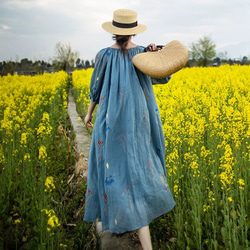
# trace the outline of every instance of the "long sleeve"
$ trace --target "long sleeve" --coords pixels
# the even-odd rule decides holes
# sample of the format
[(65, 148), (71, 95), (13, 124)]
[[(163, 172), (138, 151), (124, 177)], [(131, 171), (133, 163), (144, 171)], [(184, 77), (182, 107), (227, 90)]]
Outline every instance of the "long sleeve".
[(97, 53), (95, 61), (95, 67), (91, 78), (90, 89), (90, 98), (93, 103), (98, 104), (99, 102), (100, 94), (102, 90), (103, 81), (105, 76), (105, 72), (107, 63), (107, 57), (105, 51), (106, 50), (101, 50), (101, 51)]

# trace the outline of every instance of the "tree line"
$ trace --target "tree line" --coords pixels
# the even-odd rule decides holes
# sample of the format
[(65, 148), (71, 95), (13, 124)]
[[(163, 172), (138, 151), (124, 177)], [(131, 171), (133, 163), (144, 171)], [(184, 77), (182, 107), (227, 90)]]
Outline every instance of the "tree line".
[(77, 52), (72, 51), (70, 44), (57, 43), (55, 47), (55, 54), (53, 59), (50, 63), (43, 60), (38, 60), (34, 61), (24, 58), (19, 61), (13, 61), (9, 60), (0, 62), (0, 75), (14, 74), (25, 75), (33, 75), (47, 73), (51, 73), (63, 70), (69, 73), (76, 69), (86, 69), (94, 66), (94, 60), (88, 61), (90, 60), (83, 60), (79, 58)]
[[(54, 64), (51, 62), (47, 62), (43, 60), (37, 60), (33, 62), (33, 61), (26, 58), (24, 58), (19, 61), (10, 61), (12, 60), (4, 61), (0, 62), (0, 75), (15, 74), (24, 75), (33, 75), (47, 73), (52, 73), (61, 70), (63, 70), (63, 68), (58, 67)], [(78, 69), (86, 69), (92, 67), (94, 67), (94, 60), (88, 61), (90, 60), (82, 60), (78, 58), (75, 65), (72, 69), (70, 68), (66, 68), (68, 69), (64, 71), (70, 72), (71, 70)]]
[[(79, 58), (79, 53), (72, 50), (70, 44), (63, 44), (59, 42), (55, 47), (55, 54), (52, 62), (46, 62), (42, 60), (37, 60), (34, 62), (26, 58), (22, 59), (18, 62), (19, 61), (4, 61), (0, 62), (0, 75), (14, 74), (27, 75), (32, 75), (41, 74), (45, 72), (51, 73), (63, 70), (69, 73), (76, 69), (84, 69), (94, 67), (94, 60), (83, 60)], [(197, 41), (198, 42), (193, 42), (189, 47), (189, 58), (186, 67), (192, 67), (201, 66), (205, 67), (210, 66), (219, 66), (223, 64), (227, 64), (231, 65), (236, 64), (245, 65), (249, 65), (250, 61), (246, 55), (240, 59), (234, 59), (228, 58), (227, 52), (224, 52), (216, 54), (216, 45), (209, 36), (205, 36)]]
[(213, 42), (209, 36), (203, 36), (205, 37), (199, 39), (197, 42), (193, 42), (190, 47), (189, 54), (189, 59), (186, 66), (188, 67), (199, 66), (207, 67), (208, 66), (219, 66), (223, 64), (227, 64), (231, 65), (235, 64), (244, 65), (249, 65), (250, 61), (247, 56), (242, 57), (244, 58), (234, 59), (228, 58), (228, 55), (226, 51), (225, 52), (221, 52), (217, 54), (215, 49), (217, 45)]

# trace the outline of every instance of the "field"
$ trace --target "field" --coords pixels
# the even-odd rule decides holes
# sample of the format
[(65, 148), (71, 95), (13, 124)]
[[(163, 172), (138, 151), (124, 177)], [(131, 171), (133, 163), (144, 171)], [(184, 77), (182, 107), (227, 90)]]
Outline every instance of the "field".
[[(28, 76), (8, 76), (0, 78), (0, 188), (0, 249), (61, 249), (83, 248), (87, 239), (86, 233), (90, 226), (82, 222), (83, 212), (81, 201), (86, 187), (85, 183), (72, 185), (67, 183), (68, 177), (73, 171), (72, 167), (75, 161), (72, 146), (74, 136), (70, 131), (71, 127), (67, 119), (67, 100), (69, 84), (69, 76), (64, 71), (54, 74), (46, 74), (32, 77)], [(75, 224), (77, 220), (77, 227), (68, 226), (68, 224)]]
[[(249, 192), (250, 176), (250, 66), (234, 66), (222, 66), (218, 68), (186, 68), (173, 75), (171, 81), (166, 85), (155, 85), (154, 89), (160, 111), (166, 143), (166, 165), (169, 184), (176, 200), (177, 205), (174, 210), (150, 224), (154, 248), (179, 249), (245, 249), (250, 247), (250, 196)], [(73, 76), (73, 90), (78, 106), (78, 111), (85, 115), (88, 105), (89, 85), (92, 69), (85, 71), (74, 71)]]
[[(154, 249), (250, 249), (250, 196), (249, 192), (250, 178), (250, 67), (234, 65), (211, 68), (186, 68), (173, 75), (169, 84), (154, 86), (165, 137), (167, 178), (177, 204), (171, 212), (153, 221), (150, 226)], [(72, 183), (66, 183), (74, 171), (73, 166), (75, 162), (73, 148), (74, 135), (67, 114), (67, 95), (70, 83), (70, 77), (62, 71), (55, 74), (46, 74), (32, 77), (26, 76), (8, 76), (0, 78), (0, 241), (0, 249), (86, 249), (93, 249), (96, 239), (91, 224), (82, 221), (84, 210), (84, 196), (87, 184), (74, 178)], [(83, 117), (86, 113), (89, 101), (89, 85), (93, 69), (74, 71), (72, 78), (73, 91), (77, 104), (78, 111)]]

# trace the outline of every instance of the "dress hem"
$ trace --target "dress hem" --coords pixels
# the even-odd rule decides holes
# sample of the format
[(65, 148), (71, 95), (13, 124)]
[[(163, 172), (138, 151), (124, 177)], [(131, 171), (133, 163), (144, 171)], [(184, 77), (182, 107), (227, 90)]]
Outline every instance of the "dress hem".
[[(143, 223), (139, 226), (132, 227), (132, 228), (128, 230), (116, 231), (115, 231), (111, 229), (110, 231), (109, 227), (105, 227), (103, 228), (102, 226), (102, 231), (109, 231), (111, 233), (118, 234), (122, 234), (127, 232), (131, 232), (146, 226), (148, 225), (154, 220), (171, 211), (176, 205), (176, 203), (174, 203), (174, 205), (169, 209), (168, 210), (161, 213), (157, 215), (153, 216), (150, 219), (149, 218), (147, 223)], [(85, 220), (84, 218), (84, 221), (92, 223), (101, 222), (103, 221), (100, 218), (98, 221), (94, 220)]]

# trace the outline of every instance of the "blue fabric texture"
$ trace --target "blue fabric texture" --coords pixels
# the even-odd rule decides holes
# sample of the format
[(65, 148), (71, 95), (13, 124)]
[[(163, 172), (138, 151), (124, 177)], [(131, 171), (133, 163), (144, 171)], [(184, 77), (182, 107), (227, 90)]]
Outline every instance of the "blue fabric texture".
[[(104, 48), (96, 55), (95, 66), (90, 83), (90, 99), (98, 105), (97, 113), (92, 138), (89, 160), (86, 197), (86, 202), (84, 220), (90, 222), (102, 221), (102, 229), (115, 233), (121, 233), (135, 230), (147, 225), (154, 219), (170, 211), (176, 205), (166, 180), (165, 155), (165, 143), (159, 111), (152, 86), (153, 79), (136, 69), (132, 63), (133, 56), (144, 51), (144, 47), (139, 46), (129, 49), (125, 52), (115, 48)], [(158, 82), (167, 82), (171, 77)]]

